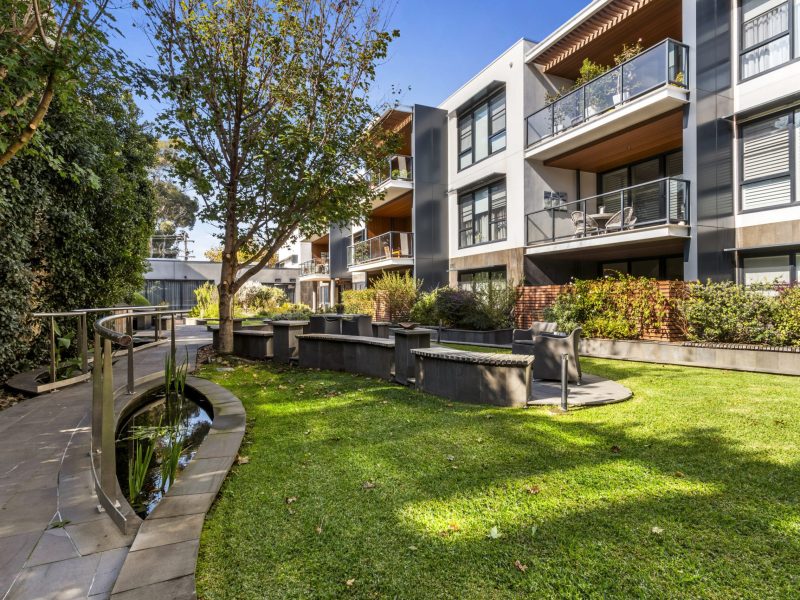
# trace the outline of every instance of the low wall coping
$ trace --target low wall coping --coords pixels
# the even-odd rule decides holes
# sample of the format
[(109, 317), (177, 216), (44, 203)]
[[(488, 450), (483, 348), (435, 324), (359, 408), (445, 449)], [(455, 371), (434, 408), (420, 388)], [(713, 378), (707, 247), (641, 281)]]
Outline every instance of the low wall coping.
[(235, 330), (232, 334), (236, 337), (240, 337), (244, 336), (249, 337), (273, 337), (273, 332), (268, 331), (254, 330), (250, 330), (246, 329), (244, 330)]
[(421, 328), (409, 329), (399, 328), (390, 328), (396, 335), (407, 336), (418, 336), (431, 335), (437, 332), (429, 329)]
[(334, 341), (350, 343), (358, 343), (379, 346), (389, 348), (393, 348), (395, 344), (394, 340), (383, 338), (360, 336), (356, 336), (337, 334), (304, 334), (296, 336), (298, 339), (302, 339), (320, 341)]
[(306, 321), (300, 320), (274, 320), (270, 323), (274, 326), (272, 327), (279, 326), (304, 326), (309, 324), (309, 321), (305, 320)]
[(457, 362), (493, 366), (527, 366), (532, 364), (534, 360), (534, 355), (507, 355), (492, 353), (485, 353), (466, 351), (439, 347), (427, 349), (412, 349), (411, 353), (417, 356), (428, 358), (435, 358)]

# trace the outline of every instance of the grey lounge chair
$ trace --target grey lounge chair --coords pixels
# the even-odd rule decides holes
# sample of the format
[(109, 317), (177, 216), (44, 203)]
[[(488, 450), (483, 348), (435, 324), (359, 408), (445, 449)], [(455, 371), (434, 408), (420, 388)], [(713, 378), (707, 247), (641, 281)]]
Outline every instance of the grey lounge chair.
[(372, 321), (372, 317), (368, 315), (355, 315), (351, 318), (342, 319), (342, 334), (347, 335), (369, 337), (373, 337)]
[[(543, 333), (557, 333), (557, 324), (553, 322), (535, 321), (529, 329), (514, 329), (513, 334), (512, 342), (527, 342), (532, 343), (534, 337)], [(528, 352), (515, 352), (514, 353), (525, 354)]]
[(561, 360), (562, 354), (568, 354), (568, 379), (570, 383), (581, 385), (582, 375), (579, 359), (579, 348), (581, 328), (576, 328), (568, 335), (544, 332), (534, 336), (531, 341), (520, 340), (512, 343), (512, 354), (534, 354), (533, 373), (534, 379), (561, 380)]
[(305, 333), (316, 334), (320, 334), (325, 333), (325, 317), (322, 315), (311, 315), (309, 318), (309, 323), (305, 329)]
[(598, 233), (599, 227), (596, 220), (582, 211), (573, 211), (570, 215), (575, 228), (574, 237), (579, 238), (584, 236), (584, 234), (588, 235)]

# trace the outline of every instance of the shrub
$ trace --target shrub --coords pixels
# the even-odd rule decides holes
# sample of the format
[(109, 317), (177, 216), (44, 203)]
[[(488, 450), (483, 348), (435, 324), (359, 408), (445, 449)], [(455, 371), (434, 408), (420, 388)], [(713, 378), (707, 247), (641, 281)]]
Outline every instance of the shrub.
[(410, 318), (411, 309), (416, 301), (421, 283), (409, 273), (385, 272), (373, 282), (373, 287), (386, 305), (389, 320), (395, 322)]
[(772, 344), (779, 343), (780, 336), (775, 325), (776, 306), (778, 302), (774, 294), (762, 286), (745, 287), (732, 282), (715, 283), (710, 281), (706, 283), (694, 283), (689, 286), (687, 295), (681, 307), (686, 323), (686, 333), (689, 340), (729, 343), (743, 343)]
[(288, 303), (288, 302), (281, 305), (274, 314), (270, 316), (275, 320), (305, 320), (312, 314), (312, 310), (308, 305), (302, 304)]
[(478, 300), (473, 290), (453, 288), (448, 288), (439, 289), (435, 299), (435, 308), (437, 316), (446, 327), (471, 329), (474, 322), (478, 320), (475, 315), (479, 312)]
[(342, 298), (344, 306), (344, 312), (351, 314), (359, 314), (374, 315), (375, 311), (375, 297), (376, 291), (372, 288), (343, 291)]
[(411, 310), (410, 317), (413, 322), (419, 323), (425, 325), (437, 325), (439, 322), (439, 317), (436, 308), (436, 298), (441, 288), (437, 288), (431, 291), (419, 294), (418, 298)]
[(254, 281), (246, 281), (238, 291), (236, 295), (236, 302), (243, 312), (252, 314), (257, 313), (267, 314), (271, 312), (275, 312), (280, 305), (288, 302), (288, 298), (285, 292), (279, 288), (262, 284)]
[(486, 329), (500, 329), (513, 327), (516, 302), (516, 286), (512, 283), (496, 281), (490, 281), (476, 286), (474, 290), (479, 305), (480, 315), (478, 320), (486, 324)]
[(560, 330), (568, 332), (578, 326), (582, 327), (586, 336), (616, 339), (638, 339), (648, 330), (660, 329), (670, 307), (669, 301), (659, 289), (655, 279), (618, 275), (595, 280), (576, 280), (559, 295), (554, 305), (545, 311), (545, 318), (556, 322)]
[(775, 326), (781, 344), (788, 345), (800, 345), (800, 286), (787, 286), (780, 289), (776, 302), (774, 317)]
[(138, 292), (135, 292), (126, 299), (126, 304), (129, 306), (150, 306), (151, 304), (144, 295)]
[(194, 290), (196, 301), (196, 305), (190, 310), (189, 315), (195, 317), (204, 318), (219, 318), (219, 300), (217, 286), (211, 282), (206, 282), (201, 286)]

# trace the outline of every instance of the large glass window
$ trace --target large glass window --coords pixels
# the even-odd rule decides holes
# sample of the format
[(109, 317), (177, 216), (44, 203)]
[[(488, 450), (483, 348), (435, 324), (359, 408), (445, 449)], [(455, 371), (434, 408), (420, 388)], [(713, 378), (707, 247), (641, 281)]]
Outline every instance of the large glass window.
[[(800, 0), (743, 0), (741, 4), (740, 59), (741, 78), (748, 78), (769, 70), (800, 56), (800, 46), (796, 38), (792, 49), (792, 23), (799, 21), (795, 13), (800, 12)], [(795, 25), (795, 39), (798, 32)]]
[(792, 282), (792, 257), (789, 255), (777, 255), (779, 256), (757, 257), (746, 257), (742, 259), (743, 284), (748, 285), (762, 283), (768, 284), (775, 283), (788, 283)]
[(498, 182), (463, 195), (459, 199), (459, 247), (467, 247), (484, 243), (505, 240), (506, 236), (507, 201), (505, 181)]
[(505, 92), (501, 91), (475, 107), (467, 114), (460, 117), (458, 122), (459, 150), (459, 171), (497, 152), (504, 150), (506, 146), (506, 121)]
[(489, 283), (498, 284), (503, 284), (507, 283), (506, 276), (506, 267), (494, 267), (496, 268), (478, 271), (463, 271), (458, 273), (458, 286), (463, 289), (476, 289), (487, 286)]
[(751, 210), (792, 203), (792, 176), (791, 153), (792, 137), (795, 133), (793, 125), (793, 114), (787, 113), (743, 126), (741, 130), (742, 157), (741, 192), (741, 210)]

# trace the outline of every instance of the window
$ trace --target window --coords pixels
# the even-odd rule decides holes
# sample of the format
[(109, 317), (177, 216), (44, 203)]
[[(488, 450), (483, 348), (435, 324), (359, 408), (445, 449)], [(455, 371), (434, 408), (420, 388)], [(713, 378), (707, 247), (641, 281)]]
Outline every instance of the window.
[(501, 181), (463, 195), (459, 199), (459, 248), (491, 242), (506, 240), (507, 204), (505, 181)]
[(792, 276), (796, 263), (797, 255), (779, 255), (777, 256), (755, 257), (746, 257), (742, 259), (742, 282), (746, 285), (765, 283), (769, 284), (774, 282), (785, 283), (790, 283), (794, 281)]
[[(798, 25), (800, 9), (800, 0), (743, 0), (741, 5), (740, 58), (741, 78), (746, 79), (767, 71), (800, 56), (800, 42), (798, 38)], [(794, 48), (792, 48), (792, 25), (794, 21)]]
[(458, 168), (461, 170), (497, 152), (504, 150), (506, 146), (506, 119), (505, 92), (501, 91), (472, 109), (469, 113), (459, 118), (458, 124), (459, 148)]
[(475, 289), (490, 283), (507, 283), (506, 276), (506, 267), (499, 267), (478, 271), (458, 272), (458, 287), (462, 289)]
[(741, 193), (741, 210), (752, 210), (792, 203), (792, 174), (791, 155), (792, 137), (795, 133), (792, 121), (794, 120), (791, 112), (776, 116), (772, 116), (765, 120), (745, 125), (741, 129), (742, 158)]
[(638, 277), (647, 277), (662, 280), (683, 280), (683, 256), (668, 256), (666, 257), (636, 259), (602, 263), (599, 266), (599, 272), (601, 276), (612, 276), (622, 274), (627, 274)]

